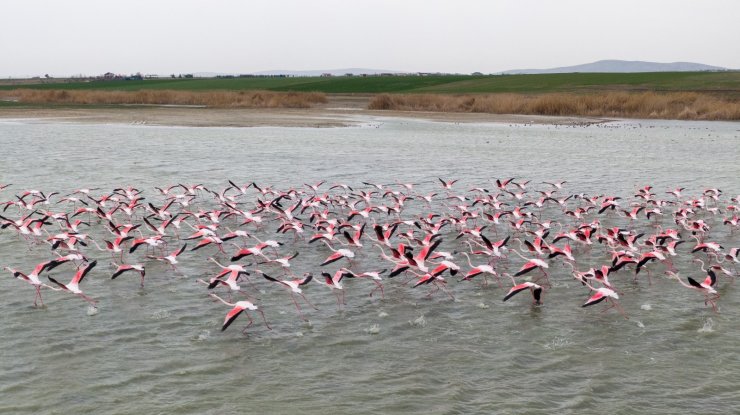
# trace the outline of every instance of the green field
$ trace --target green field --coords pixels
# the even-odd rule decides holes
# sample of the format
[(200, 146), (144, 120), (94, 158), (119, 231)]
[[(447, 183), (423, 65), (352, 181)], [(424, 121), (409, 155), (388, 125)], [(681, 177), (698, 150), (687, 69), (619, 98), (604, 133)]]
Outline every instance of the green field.
[(199, 91), (238, 90), (259, 90), (338, 93), (349, 93), (372, 94), (385, 92), (394, 93), (528, 93), (620, 91), (692, 91), (711, 92), (734, 97), (740, 96), (740, 72), (667, 72), (663, 73), (580, 73), (562, 74), (477, 76), (461, 75), (427, 76), (313, 77), (271, 78), (255, 78), (159, 79), (136, 81), (44, 82), (13, 85), (6, 81), (0, 88), (6, 90), (19, 88), (44, 89), (110, 90), (130, 91), (152, 89)]

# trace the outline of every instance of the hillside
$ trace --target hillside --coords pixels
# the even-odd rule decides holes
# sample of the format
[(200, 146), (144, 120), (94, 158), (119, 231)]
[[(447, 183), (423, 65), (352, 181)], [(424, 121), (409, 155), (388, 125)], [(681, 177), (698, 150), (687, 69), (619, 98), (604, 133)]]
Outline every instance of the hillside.
[(544, 74), (567, 73), (626, 73), (649, 72), (687, 72), (710, 71), (722, 71), (727, 70), (726, 68), (698, 63), (686, 62), (679, 62), (665, 63), (642, 61), (608, 60), (601, 60), (596, 62), (578, 65), (545, 69), (519, 69), (504, 71), (503, 74)]

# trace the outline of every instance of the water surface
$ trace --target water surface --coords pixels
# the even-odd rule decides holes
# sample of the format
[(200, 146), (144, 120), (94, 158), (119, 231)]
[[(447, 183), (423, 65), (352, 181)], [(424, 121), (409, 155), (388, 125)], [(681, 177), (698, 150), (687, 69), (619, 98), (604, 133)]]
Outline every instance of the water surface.
[[(287, 294), (267, 287), (260, 301), (274, 330), (266, 330), (259, 321), (242, 337), (237, 326), (220, 333), (225, 307), (210, 301), (193, 279), (211, 274), (214, 268), (201, 255), (183, 259), (178, 275), (159, 264), (149, 264), (146, 289), (139, 289), (136, 277), (109, 281), (105, 261), (86, 283), (85, 292), (100, 300), (99, 314), (88, 317), (84, 303), (57, 293), (46, 293), (46, 309), (32, 308), (32, 289), (5, 274), (0, 279), (1, 326), (0, 413), (344, 413), (622, 413), (731, 412), (740, 406), (737, 387), (740, 303), (734, 286), (722, 286), (721, 313), (714, 313), (693, 293), (665, 280), (621, 284), (623, 304), (631, 319), (580, 307), (588, 293), (574, 289), (563, 273), (542, 307), (530, 307), (527, 297), (503, 303), (501, 288), (450, 283), (457, 301), (388, 283), (384, 302), (366, 295), (371, 287), (353, 284), (345, 311), (338, 311), (334, 298), (323, 286), (311, 286), (306, 293), (321, 310), (306, 310), (310, 325), (298, 319)], [(177, 183), (201, 183), (216, 188), (226, 187), (228, 178), (239, 183), (255, 182), (285, 188), (324, 180), (360, 186), (360, 182), (416, 182), (420, 194), (439, 189), (438, 177), (459, 179), (462, 187), (491, 187), (495, 178), (514, 177), (533, 180), (567, 180), (569, 191), (630, 196), (638, 186), (652, 185), (658, 193), (680, 186), (696, 193), (708, 187), (722, 187), (727, 196), (739, 194), (740, 124), (675, 121), (621, 122), (583, 127), (489, 124), (460, 124), (377, 118), (357, 127), (329, 129), (285, 128), (193, 128), (0, 122), (0, 183), (15, 184), (0, 195), (4, 201), (23, 189), (70, 191), (82, 187), (138, 186), (154, 199), (153, 187)], [(26, 269), (49, 256), (42, 247), (30, 251), (10, 232), (0, 232), (0, 265)], [(311, 270), (327, 253), (302, 251), (296, 272)], [(737, 236), (718, 233), (727, 247), (738, 245)], [(372, 265), (376, 261), (369, 253), (360, 260)]]

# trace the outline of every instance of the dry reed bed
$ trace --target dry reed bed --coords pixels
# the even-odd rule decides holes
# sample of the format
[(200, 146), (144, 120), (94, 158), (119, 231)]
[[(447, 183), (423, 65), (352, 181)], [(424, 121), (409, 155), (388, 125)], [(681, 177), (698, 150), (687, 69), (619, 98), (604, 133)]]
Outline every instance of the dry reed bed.
[(166, 90), (114, 91), (70, 90), (45, 90), (18, 89), (6, 91), (0, 91), (0, 98), (17, 100), (18, 102), (30, 104), (60, 104), (93, 105), (192, 105), (222, 108), (309, 108), (314, 104), (327, 102), (326, 94), (317, 92), (302, 93), (292, 92), (252, 91), (215, 91), (201, 92)]
[(720, 98), (712, 95), (692, 92), (664, 93), (647, 92), (643, 93), (613, 92), (609, 93), (581, 95), (577, 94), (559, 93), (535, 95), (511, 94), (459, 95), (424, 94), (380, 94), (374, 97), (367, 108), (375, 110), (428, 111), (439, 112), (460, 112), (568, 116), (579, 116), (708, 120), (740, 120), (740, 102)]

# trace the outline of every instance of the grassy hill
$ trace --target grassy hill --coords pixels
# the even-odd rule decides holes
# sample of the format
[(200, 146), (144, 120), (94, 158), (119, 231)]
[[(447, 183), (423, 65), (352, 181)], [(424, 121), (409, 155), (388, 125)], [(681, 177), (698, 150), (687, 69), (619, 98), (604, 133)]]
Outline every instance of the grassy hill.
[(217, 91), (233, 91), (258, 90), (308, 92), (373, 94), (380, 93), (441, 93), (448, 94), (471, 93), (515, 93), (534, 94), (558, 92), (592, 93), (602, 91), (687, 91), (708, 92), (740, 98), (740, 72), (667, 72), (661, 73), (589, 73), (483, 76), (455, 75), (433, 76), (405, 76), (270, 78), (182, 79), (160, 79), (136, 81), (111, 81), (26, 83), (22, 85), (0, 85), (0, 91), (19, 88), (42, 89), (138, 91), (143, 90)]

